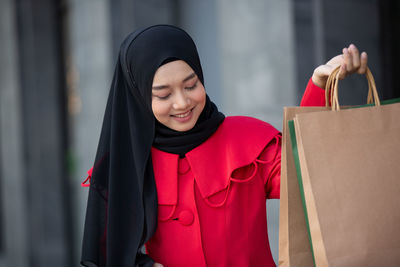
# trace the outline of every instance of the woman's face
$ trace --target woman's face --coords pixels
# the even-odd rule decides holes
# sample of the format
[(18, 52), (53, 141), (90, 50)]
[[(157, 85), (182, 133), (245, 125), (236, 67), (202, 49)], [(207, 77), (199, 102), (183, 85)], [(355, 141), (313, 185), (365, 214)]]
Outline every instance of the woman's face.
[(180, 60), (176, 60), (163, 65), (158, 68), (154, 76), (152, 87), (152, 110), (155, 117), (159, 122), (173, 130), (180, 131), (187, 131), (193, 128), (197, 121), (206, 103), (206, 93), (203, 85), (191, 67), (184, 61)]

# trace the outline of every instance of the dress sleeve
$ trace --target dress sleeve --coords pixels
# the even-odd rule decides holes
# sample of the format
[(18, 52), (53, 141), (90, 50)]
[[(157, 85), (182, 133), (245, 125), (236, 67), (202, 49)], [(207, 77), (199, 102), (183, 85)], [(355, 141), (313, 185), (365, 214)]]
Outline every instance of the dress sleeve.
[(280, 199), (280, 189), (281, 151), (281, 135), (279, 132), (274, 138), (264, 149), (257, 159), (261, 174), (263, 178), (264, 185), (265, 197), (269, 199)]
[[(279, 199), (280, 197), (281, 153), (281, 134), (279, 133), (264, 149), (257, 159), (261, 169), (261, 174), (263, 178), (264, 185), (265, 197), (269, 199)], [(302, 106), (325, 106), (325, 90), (319, 87), (313, 83), (311, 78), (310, 78), (300, 104)]]
[(90, 182), (92, 175), (93, 167), (91, 168), (87, 171), (88, 176), (87, 177), (81, 184), (82, 187), (88, 187), (90, 186)]
[(300, 104), (300, 106), (325, 106), (325, 90), (319, 87), (312, 82), (312, 78), (310, 78)]

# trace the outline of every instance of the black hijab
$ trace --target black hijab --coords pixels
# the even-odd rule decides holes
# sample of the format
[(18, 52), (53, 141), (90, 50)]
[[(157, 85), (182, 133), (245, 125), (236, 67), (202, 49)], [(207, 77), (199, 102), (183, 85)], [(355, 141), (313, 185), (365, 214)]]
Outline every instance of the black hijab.
[(190, 36), (184, 30), (168, 25), (157, 25), (133, 32), (122, 43), (109, 95), (90, 185), (84, 233), (81, 264), (85, 266), (150, 266), (155, 263), (150, 258), (140, 252), (142, 245), (149, 240), (156, 230), (157, 222), (157, 196), (150, 151), (152, 146), (167, 152), (183, 155), (203, 142), (216, 131), (225, 117), (207, 97), (205, 106), (194, 128), (186, 132), (178, 132), (168, 128), (156, 121), (151, 108), (151, 91), (154, 74), (160, 65), (175, 59), (184, 60), (195, 72), (204, 85), (203, 75), (196, 47)]

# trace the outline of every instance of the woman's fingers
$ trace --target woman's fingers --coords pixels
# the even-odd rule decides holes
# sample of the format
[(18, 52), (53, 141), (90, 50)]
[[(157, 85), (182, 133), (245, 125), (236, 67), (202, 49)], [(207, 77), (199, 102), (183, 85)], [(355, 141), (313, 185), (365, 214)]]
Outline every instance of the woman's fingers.
[(367, 64), (368, 60), (367, 53), (362, 51), (361, 56), (358, 49), (354, 44), (352, 44), (347, 48), (343, 48), (343, 60), (342, 65), (343, 63), (345, 64), (345, 68), (341, 68), (341, 74), (340, 76), (342, 79), (348, 75), (354, 73), (365, 74), (367, 69)]
[(343, 62), (341, 65), (339, 73), (339, 79), (341, 79), (341, 80), (345, 78), (347, 75), (348, 74), (346, 64)]
[(346, 64), (346, 71), (350, 73), (353, 68), (352, 56), (348, 48), (343, 48), (344, 63)]
[(354, 70), (358, 70), (360, 66), (360, 58), (359, 51), (355, 45), (353, 44), (352, 43), (349, 47), (350, 54), (352, 55), (352, 61)]
[(368, 57), (366, 52), (362, 52), (361, 54), (360, 61), (360, 66), (357, 72), (357, 73), (361, 74), (365, 74), (367, 69)]
[(339, 78), (343, 79), (347, 76), (353, 73), (365, 74), (367, 69), (368, 58), (366, 52), (362, 52), (360, 56), (358, 48), (354, 44), (350, 44), (349, 46), (342, 49), (343, 54), (335, 56), (331, 59), (324, 65), (317, 67), (314, 71), (312, 78), (314, 84), (324, 89), (328, 77), (337, 66), (341, 65), (340, 71)]

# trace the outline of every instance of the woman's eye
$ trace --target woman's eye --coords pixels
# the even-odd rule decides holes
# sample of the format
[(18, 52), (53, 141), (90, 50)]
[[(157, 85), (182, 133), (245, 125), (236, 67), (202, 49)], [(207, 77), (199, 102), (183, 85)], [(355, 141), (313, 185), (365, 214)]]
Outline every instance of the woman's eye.
[(185, 87), (186, 90), (192, 90), (196, 88), (197, 86), (197, 81), (193, 86), (189, 87)]
[(159, 99), (164, 100), (165, 100), (169, 98), (170, 94), (169, 94), (165, 96), (161, 96), (155, 95), (153, 95)]

